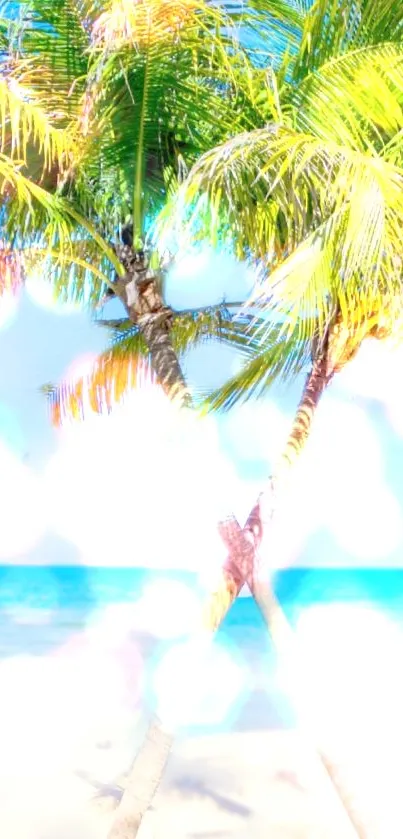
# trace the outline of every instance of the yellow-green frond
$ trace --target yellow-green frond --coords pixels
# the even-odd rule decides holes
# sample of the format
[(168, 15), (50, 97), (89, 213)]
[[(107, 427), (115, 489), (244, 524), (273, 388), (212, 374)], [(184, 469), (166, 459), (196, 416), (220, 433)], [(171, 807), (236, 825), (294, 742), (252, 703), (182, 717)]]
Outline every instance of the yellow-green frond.
[(301, 341), (297, 332), (287, 337), (282, 333), (281, 327), (272, 328), (266, 339), (264, 348), (254, 354), (252, 358), (246, 361), (239, 372), (231, 378), (221, 387), (209, 394), (202, 407), (203, 411), (229, 410), (237, 403), (262, 396), (275, 382), (289, 381), (300, 373), (309, 363), (311, 359), (311, 343), (307, 341)]
[(93, 25), (92, 32), (93, 47), (109, 50), (121, 49), (122, 45), (134, 48), (147, 47), (151, 44), (168, 38), (172, 39), (176, 37), (184, 26), (193, 24), (196, 12), (202, 7), (206, 8), (202, 0), (108, 0), (107, 7), (100, 15)]
[[(338, 58), (333, 58), (302, 80), (290, 97), (295, 111), (295, 127), (299, 130), (364, 151), (381, 151), (383, 147), (403, 126), (403, 45), (387, 43), (349, 51)], [(324, 119), (324, 113), (329, 114), (329, 119)]]
[(56, 296), (65, 302), (97, 304), (104, 294), (105, 286), (111, 285), (116, 273), (122, 273), (123, 268), (110, 245), (86, 218), (80, 215), (68, 201), (45, 190), (22, 174), (19, 167), (5, 155), (0, 154), (0, 194), (3, 198), (5, 210), (1, 227), (1, 236), (21, 261), (27, 274), (33, 271), (41, 273), (53, 283)]
[(34, 79), (30, 77), (29, 70), (22, 61), (17, 71), (0, 77), (0, 112), (1, 152), (9, 154), (13, 158), (27, 163), (29, 159), (29, 150), (33, 148), (39, 153), (38, 164), (43, 170), (48, 171), (55, 165), (61, 170), (68, 165), (69, 159), (74, 150), (74, 141), (68, 127), (61, 127), (56, 124), (61, 121), (63, 114), (52, 111), (48, 96), (44, 94), (40, 97), (35, 89)]
[(263, 306), (269, 331), (273, 323), (284, 322), (292, 335), (297, 322), (301, 324), (301, 338), (318, 318), (321, 329), (325, 329), (335, 306), (340, 306), (344, 314), (355, 310), (359, 298), (361, 310), (378, 310), (384, 294), (395, 295), (401, 286), (401, 273), (394, 266), (402, 247), (403, 213), (403, 172), (380, 155), (368, 154), (330, 140), (326, 141), (281, 126), (243, 134), (204, 155), (193, 168), (177, 195), (175, 207), (167, 221), (163, 220), (160, 232), (182, 233), (214, 241), (227, 237), (240, 257), (260, 260), (264, 276), (251, 300)]

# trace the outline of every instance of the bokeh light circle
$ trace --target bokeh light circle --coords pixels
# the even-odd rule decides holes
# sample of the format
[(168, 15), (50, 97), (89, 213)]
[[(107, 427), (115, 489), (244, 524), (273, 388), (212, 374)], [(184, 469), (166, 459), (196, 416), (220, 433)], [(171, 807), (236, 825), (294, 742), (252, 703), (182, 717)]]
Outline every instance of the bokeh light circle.
[(391, 618), (368, 604), (335, 604), (311, 606), (302, 612), (298, 619), (296, 629), (296, 656), (291, 662), (281, 662), (283, 678), (305, 722), (326, 738), (334, 735), (348, 742), (349, 737), (365, 738), (370, 730), (374, 742), (392, 732), (403, 738), (403, 727), (401, 723), (401, 708), (403, 700), (403, 676), (398, 665), (403, 653), (403, 633), (400, 626)]
[(249, 689), (249, 676), (246, 667), (235, 650), (221, 642), (211, 643), (211, 639), (199, 635), (188, 641), (174, 645), (163, 655), (154, 670), (152, 680), (152, 690), (156, 698), (157, 712), (164, 724), (173, 729), (185, 727), (212, 726), (228, 724), (230, 716), (237, 712), (237, 706), (245, 699)]
[(50, 281), (38, 274), (34, 273), (27, 277), (24, 286), (26, 292), (29, 297), (35, 304), (44, 309), (58, 315), (71, 315), (76, 314), (82, 311), (82, 307), (77, 303), (67, 302), (61, 302), (55, 295), (54, 287)]

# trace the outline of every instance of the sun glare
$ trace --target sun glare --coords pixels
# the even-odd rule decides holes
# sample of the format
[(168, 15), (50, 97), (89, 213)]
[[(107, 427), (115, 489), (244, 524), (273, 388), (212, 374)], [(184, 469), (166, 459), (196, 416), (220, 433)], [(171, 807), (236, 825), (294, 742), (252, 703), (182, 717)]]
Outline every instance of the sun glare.
[(0, 330), (10, 327), (14, 322), (18, 313), (19, 301), (18, 295), (14, 293), (3, 291), (1, 295), (0, 304)]
[(387, 401), (395, 389), (395, 377), (398, 360), (401, 350), (396, 349), (389, 341), (380, 341), (373, 339), (366, 339), (363, 344), (358, 354), (343, 370), (339, 375), (338, 380), (340, 386), (355, 394), (368, 398)]
[(173, 639), (189, 634), (200, 626), (201, 620), (201, 605), (200, 598), (190, 586), (180, 582), (162, 578), (155, 582), (150, 583), (146, 586), (140, 598), (133, 606), (133, 620), (137, 629), (151, 633), (165, 639)]
[[(365, 730), (365, 726), (370, 725), (376, 735), (389, 728), (403, 733), (400, 710), (403, 698), (403, 679), (398, 665), (403, 653), (403, 635), (401, 629), (393, 620), (371, 605), (337, 604), (311, 606), (303, 611), (297, 621), (296, 633), (300, 652), (303, 657), (301, 672), (296, 676), (303, 681), (300, 688), (314, 719), (332, 724), (336, 733), (348, 738), (354, 731)], [(392, 716), (379, 718), (380, 709), (385, 707), (385, 699)], [(377, 718), (381, 728), (376, 727)]]
[(152, 680), (152, 689), (157, 701), (157, 712), (164, 723), (173, 729), (190, 726), (210, 726), (219, 725), (229, 721), (229, 715), (237, 711), (240, 702), (244, 701), (249, 691), (249, 676), (246, 666), (235, 649), (197, 636), (189, 641), (173, 646), (162, 657), (155, 668)]
[(353, 775), (352, 788), (366, 796), (369, 808), (375, 806), (384, 827), (387, 821), (392, 823), (394, 813), (396, 826), (401, 821), (399, 780), (403, 732), (401, 713), (403, 698), (403, 679), (400, 666), (403, 653), (403, 636), (400, 626), (372, 606), (334, 604), (310, 607), (302, 613), (297, 624), (298, 657), (289, 667), (284, 660), (282, 666), (283, 684), (290, 694), (299, 712), (302, 725), (319, 747), (343, 762)]
[(73, 303), (62, 302), (57, 299), (55, 295), (54, 289), (51, 283), (39, 275), (32, 274), (25, 279), (24, 287), (29, 297), (35, 304), (44, 309), (58, 315), (68, 315), (77, 314), (82, 310), (79, 304)]

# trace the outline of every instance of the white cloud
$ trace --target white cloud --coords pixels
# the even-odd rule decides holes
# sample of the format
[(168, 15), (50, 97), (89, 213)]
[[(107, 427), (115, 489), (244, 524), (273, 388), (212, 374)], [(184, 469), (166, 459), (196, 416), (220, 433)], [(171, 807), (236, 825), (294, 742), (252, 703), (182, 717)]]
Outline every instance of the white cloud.
[(157, 699), (157, 713), (166, 725), (173, 728), (190, 725), (211, 725), (222, 724), (237, 701), (245, 695), (249, 687), (249, 675), (246, 667), (233, 650), (229, 650), (221, 643), (211, 644), (210, 640), (195, 636), (195, 638), (171, 647), (159, 662), (153, 677), (154, 689)]
[[(275, 515), (272, 528), (267, 533), (261, 552), (266, 568), (283, 567), (296, 561), (306, 540), (318, 527), (324, 527), (333, 533), (341, 549), (340, 562), (348, 552), (348, 563), (383, 562), (401, 545), (403, 533), (402, 517), (399, 503), (385, 483), (383, 457), (380, 441), (368, 416), (362, 409), (328, 395), (321, 404), (315, 418), (310, 439), (302, 455), (291, 471), (282, 491), (275, 500)], [(326, 541), (324, 536), (323, 554), (310, 558), (313, 564), (326, 565)], [(271, 437), (269, 422), (267, 432)]]
[(338, 506), (329, 510), (328, 525), (333, 532), (340, 547), (352, 555), (356, 560), (371, 561), (377, 560), (381, 563), (397, 550), (402, 543), (403, 531), (402, 515), (399, 503), (387, 486), (383, 484), (378, 485), (374, 483), (366, 486), (364, 482), (354, 491), (340, 496)]
[(177, 411), (157, 388), (147, 388), (132, 395), (125, 406), (120, 406), (108, 417), (94, 417), (81, 424), (72, 424), (62, 431), (59, 449), (47, 466), (44, 477), (51, 528), (77, 545), (87, 562), (97, 564), (127, 564), (140, 566), (186, 568), (198, 569), (214, 561), (217, 554), (212, 548), (217, 544), (217, 523), (231, 508), (243, 487), (234, 469), (221, 452), (214, 419), (199, 420)]
[(226, 445), (231, 451), (234, 458), (248, 460), (261, 460), (267, 463), (267, 476), (270, 472), (270, 466), (281, 452), (286, 442), (291, 425), (291, 420), (270, 400), (266, 399), (261, 401), (250, 401), (236, 406), (228, 413), (220, 417), (219, 422)]
[(365, 340), (356, 356), (343, 370), (337, 377), (338, 384), (349, 391), (361, 396), (386, 401), (393, 391), (394, 384), (393, 380), (401, 351), (394, 346), (388, 341), (381, 341), (369, 338)]
[(0, 441), (0, 505), (1, 515), (0, 538), (0, 559), (11, 560), (24, 554), (35, 546), (46, 530), (46, 509), (41, 490), (40, 482), (32, 471), (25, 465)]

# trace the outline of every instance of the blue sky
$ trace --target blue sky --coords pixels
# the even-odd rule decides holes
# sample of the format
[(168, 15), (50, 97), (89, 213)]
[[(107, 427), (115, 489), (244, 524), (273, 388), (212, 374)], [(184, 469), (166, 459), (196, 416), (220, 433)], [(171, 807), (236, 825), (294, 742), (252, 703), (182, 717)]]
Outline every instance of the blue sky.
[[(0, 532), (0, 562), (122, 564), (200, 569), (208, 555), (213, 565), (221, 558), (215, 522), (231, 510), (244, 520), (286, 438), (304, 381), (270, 392), (264, 401), (250, 402), (229, 412), (195, 424), (175, 417), (163, 396), (149, 388), (134, 394), (108, 418), (90, 418), (57, 431), (51, 428), (45, 400), (38, 390), (43, 383), (79, 374), (106, 345), (106, 332), (92, 323), (87, 313), (66, 311), (48, 303), (45, 285), (33, 284), (22, 294), (15, 311), (7, 320), (8, 302), (4, 302), (0, 342), (2, 363), (0, 371), (0, 458), (3, 485), (0, 490), (5, 527)], [(403, 405), (396, 388), (402, 359), (401, 351), (369, 341), (350, 366), (340, 375), (323, 400), (310, 442), (279, 512), (273, 551), (278, 565), (400, 565), (402, 544), (402, 465)], [(170, 275), (167, 290), (169, 302), (178, 309), (245, 297), (251, 286), (251, 274), (228, 257), (207, 252), (184, 256)], [(214, 343), (192, 352), (183, 362), (191, 386), (213, 387), (232, 373), (239, 361), (235, 353)], [(113, 499), (116, 493), (127, 498), (119, 524), (113, 519)], [(146, 452), (144, 435), (151, 432), (155, 439), (155, 457)], [(116, 313), (116, 304), (109, 304), (106, 314)], [(133, 522), (137, 533), (133, 546)]]

